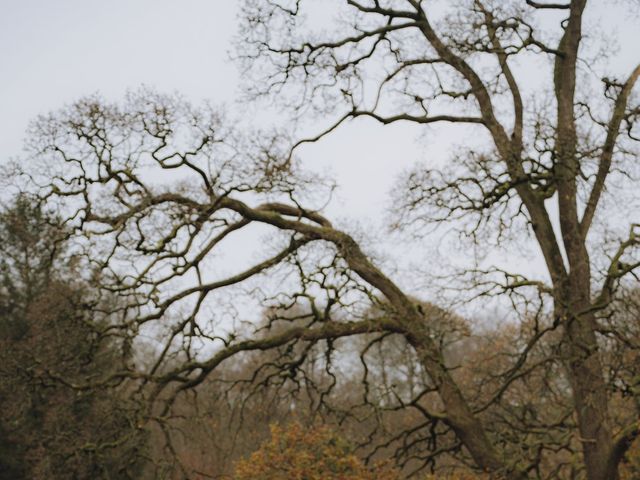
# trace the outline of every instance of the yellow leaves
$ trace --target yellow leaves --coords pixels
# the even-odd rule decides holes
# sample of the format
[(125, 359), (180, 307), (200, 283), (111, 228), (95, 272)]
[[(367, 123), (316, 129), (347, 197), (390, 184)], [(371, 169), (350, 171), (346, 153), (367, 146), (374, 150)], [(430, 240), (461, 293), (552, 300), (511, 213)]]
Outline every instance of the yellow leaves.
[(265, 443), (248, 458), (237, 462), (234, 480), (247, 480), (259, 478), (263, 480), (400, 480), (399, 472), (390, 467), (388, 463), (379, 463), (371, 467), (367, 466), (353, 454), (347, 442), (338, 436), (327, 425), (316, 425), (306, 428), (296, 421), (285, 427), (271, 425), (271, 440)]

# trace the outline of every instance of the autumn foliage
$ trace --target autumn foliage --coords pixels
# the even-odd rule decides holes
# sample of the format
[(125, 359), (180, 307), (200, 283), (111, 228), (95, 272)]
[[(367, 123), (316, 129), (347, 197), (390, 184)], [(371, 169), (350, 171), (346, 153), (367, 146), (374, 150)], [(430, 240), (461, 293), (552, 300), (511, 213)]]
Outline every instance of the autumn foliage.
[(306, 428), (296, 421), (287, 426), (271, 425), (271, 439), (249, 457), (238, 462), (236, 466), (234, 480), (251, 480), (259, 478), (263, 480), (400, 480), (400, 473), (385, 463), (378, 463), (373, 466), (366, 466), (352, 451), (348, 443), (339, 437), (328, 427), (323, 425)]

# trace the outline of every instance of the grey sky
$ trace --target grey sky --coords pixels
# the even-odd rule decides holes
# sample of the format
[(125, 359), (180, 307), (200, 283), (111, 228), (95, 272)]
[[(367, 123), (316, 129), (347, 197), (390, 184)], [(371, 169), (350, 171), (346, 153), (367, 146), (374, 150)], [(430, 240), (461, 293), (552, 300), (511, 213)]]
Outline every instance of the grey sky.
[[(117, 100), (128, 89), (144, 84), (165, 92), (177, 91), (194, 101), (206, 98), (218, 102), (232, 102), (237, 96), (238, 71), (228, 59), (232, 36), (236, 33), (238, 0), (112, 0), (107, 2), (94, 0), (0, 0), (0, 163), (19, 154), (26, 125), (37, 115), (57, 108), (83, 95), (99, 92), (109, 99)], [(319, 171), (328, 170), (336, 176), (341, 186), (331, 213), (362, 218), (364, 223), (380, 220), (396, 174), (419, 157), (444, 157), (451, 145), (464, 140), (459, 130), (435, 129), (418, 143), (419, 129), (405, 125), (382, 128), (371, 122), (363, 121), (348, 125), (319, 144), (301, 150), (306, 162)], [(595, 0), (587, 20), (589, 26), (603, 25), (605, 33), (616, 33), (621, 48), (611, 63), (617, 73), (624, 73), (638, 59), (637, 16), (620, 17), (620, 11), (605, 8), (610, 2)]]
[(3, 71), (0, 82), (0, 156), (18, 154), (27, 122), (38, 114), (54, 109), (81, 96), (99, 91), (109, 98), (118, 99), (127, 88), (134, 88), (144, 83), (163, 91), (177, 90), (195, 100), (207, 97), (221, 102), (234, 96), (237, 75), (235, 67), (226, 61), (229, 40), (235, 31), (235, 2), (190, 0), (183, 1), (157, 0), (114, 1), (106, 2), (79, 0), (44, 1), (40, 0), (2, 1), (0, 20), (0, 59)]
[[(232, 38), (236, 32), (239, 1), (205, 0), (145, 0), (104, 2), (81, 0), (29, 0), (17, 1), (0, 0), (3, 7), (0, 19), (0, 63), (3, 73), (0, 77), (0, 162), (19, 154), (28, 122), (39, 114), (53, 110), (84, 95), (99, 92), (109, 99), (117, 100), (126, 90), (144, 84), (165, 92), (177, 91), (194, 101), (206, 98), (217, 102), (233, 102), (238, 95), (238, 70), (228, 59)], [(329, 169), (341, 179), (343, 196), (336, 199), (361, 214), (370, 213), (373, 207), (382, 209), (384, 194), (390, 187), (389, 158), (393, 152), (394, 162), (410, 162), (416, 155), (411, 153), (417, 131), (406, 126), (377, 132), (375, 145), (371, 140), (371, 122), (361, 122), (339, 133), (317, 148), (304, 150), (319, 171)], [(348, 193), (361, 189), (362, 177), (356, 172), (364, 162), (368, 166), (370, 190), (376, 192), (370, 199)], [(355, 157), (344, 149), (357, 144), (356, 162), (343, 160)]]
[[(86, 0), (0, 0), (0, 149), (0, 162), (19, 154), (26, 125), (37, 115), (57, 108), (83, 95), (99, 92), (110, 99), (118, 99), (126, 89), (145, 84), (164, 92), (177, 91), (195, 101), (206, 98), (218, 102), (232, 102), (237, 96), (238, 70), (228, 59), (232, 38), (236, 31), (239, 0), (116, 0), (105, 2)], [(379, 202), (390, 187), (391, 171), (397, 171), (424, 154), (425, 142), (415, 145), (419, 130), (405, 125), (382, 129), (372, 122), (362, 121), (339, 132), (317, 147), (305, 149), (304, 153), (318, 170), (330, 169), (337, 175), (342, 185), (343, 200), (359, 214), (371, 213), (371, 208), (381, 208), (385, 202)], [(604, 7), (606, 2), (596, 1), (587, 20), (590, 25), (603, 24), (606, 31), (614, 31), (621, 49), (611, 62), (616, 71), (624, 73), (637, 58), (638, 39), (634, 27), (638, 17), (620, 18), (620, 9), (615, 9), (615, 17)], [(442, 129), (426, 137), (429, 157), (442, 156), (453, 141), (460, 139), (460, 132)], [(362, 177), (357, 173), (364, 163), (368, 167), (369, 189), (376, 194), (368, 198), (347, 193), (357, 190)], [(429, 138), (437, 138), (438, 142), (428, 142)]]

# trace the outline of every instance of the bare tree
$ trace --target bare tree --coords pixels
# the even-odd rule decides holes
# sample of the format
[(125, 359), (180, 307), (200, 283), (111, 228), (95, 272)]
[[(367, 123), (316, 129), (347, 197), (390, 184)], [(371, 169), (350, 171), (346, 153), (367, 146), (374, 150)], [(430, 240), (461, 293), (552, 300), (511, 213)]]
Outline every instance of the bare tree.
[[(615, 247), (604, 250), (611, 260), (601, 275), (593, 272), (603, 248), (588, 238), (608, 184), (615, 184), (619, 172), (634, 174), (633, 162), (637, 162), (637, 104), (630, 101), (640, 70), (639, 65), (622, 80), (603, 77), (598, 95), (588, 67), (580, 68), (583, 38), (583, 23), (588, 1), (571, 1), (562, 3), (466, 1), (447, 6), (421, 1), (369, 1), (334, 2), (345, 24), (335, 32), (314, 35), (302, 26), (306, 2), (249, 2), (246, 7), (247, 43), (242, 56), (264, 80), (253, 83), (252, 93), (260, 95), (299, 86), (299, 97), (289, 96), (295, 106), (313, 105), (326, 106), (325, 98), (331, 98), (330, 111), (343, 110), (344, 114), (326, 132), (355, 117), (371, 117), (385, 124), (403, 121), (425, 124), (451, 122), (485, 130), (493, 148), (483, 154), (468, 152), (459, 156), (451, 173), (443, 175), (418, 170), (410, 177), (405, 207), (410, 221), (449, 221), (457, 216), (474, 219), (466, 232), (480, 234), (482, 225), (491, 222), (499, 232), (525, 223), (543, 254), (550, 283), (533, 281), (505, 272), (504, 292), (530, 286), (551, 297), (555, 322), (563, 331), (561, 354), (571, 386), (588, 479), (615, 478), (616, 465), (638, 429), (635, 421), (616, 433), (609, 418), (607, 374), (603, 367), (597, 336), (602, 332), (596, 314), (607, 306), (620, 280), (637, 268), (638, 224), (627, 225), (628, 236)], [(539, 56), (550, 66), (546, 79), (554, 111), (542, 112), (522, 94), (522, 76), (532, 73), (521, 65), (532, 65)], [(474, 454), (473, 442), (459, 434), (480, 465), (490, 468), (492, 453)], [(546, 31), (540, 14), (552, 11), (560, 29)], [(366, 95), (366, 82), (377, 83), (378, 89), (372, 99)], [(554, 233), (553, 224), (560, 225), (560, 239)]]
[[(175, 394), (200, 385), (218, 366), (242, 352), (271, 350), (277, 354), (259, 367), (255, 379), (311, 387), (323, 404), (329, 404), (341, 353), (355, 335), (373, 336), (360, 357), (366, 385), (368, 347), (396, 334), (410, 349), (409, 359), (422, 380), (403, 397), (396, 394), (393, 407), (416, 411), (422, 419), (395, 438), (414, 467), (437, 467), (439, 456), (501, 478), (551, 478), (586, 475), (589, 480), (618, 478), (618, 465), (638, 433), (637, 413), (625, 406), (615, 418), (611, 412), (619, 376), (607, 366), (606, 343), (620, 340), (603, 319), (621, 283), (638, 268), (638, 224), (627, 225), (628, 236), (616, 245), (590, 237), (606, 196), (616, 199), (608, 185), (633, 181), (638, 107), (631, 101), (640, 66), (624, 80), (603, 79), (603, 96), (588, 90), (589, 73), (578, 69), (586, 0), (565, 3), (464, 1), (445, 5), (413, 0), (332, 2), (344, 24), (332, 32), (313, 33), (304, 23), (308, 1), (247, 1), (241, 58), (260, 78), (251, 84), (254, 96), (280, 93), (299, 115), (314, 108), (339, 117), (322, 134), (295, 144), (318, 140), (351, 119), (368, 116), (384, 124), (405, 121), (419, 124), (456, 123), (486, 134), (491, 148), (456, 155), (447, 171), (416, 170), (408, 177), (397, 224), (403, 229), (435, 222), (453, 222), (474, 240), (506, 244), (517, 229), (526, 229), (542, 253), (549, 279), (529, 279), (518, 273), (476, 267), (468, 271), (479, 298), (501, 294), (513, 301), (521, 323), (512, 346), (497, 342), (496, 372), (468, 369), (463, 379), (445, 351), (438, 310), (423, 309), (371, 260), (353, 236), (337, 228), (314, 207), (302, 206), (321, 182), (305, 175), (285, 142), (276, 138), (242, 137), (210, 108), (196, 109), (176, 99), (148, 93), (131, 95), (122, 107), (90, 98), (34, 123), (32, 150), (42, 166), (32, 177), (42, 188), (41, 195), (60, 208), (76, 229), (88, 256), (102, 272), (103, 289), (123, 297), (117, 311), (107, 311), (115, 331), (163, 334), (156, 358), (148, 370), (119, 372), (156, 387), (153, 397), (160, 406), (149, 415), (159, 421), (166, 417)], [(271, 233), (268, 255), (227, 276), (213, 260), (231, 240), (258, 226)], [(518, 59), (528, 64), (539, 55), (549, 64), (549, 92), (555, 112), (541, 109), (520, 92)], [(251, 329), (250, 316), (237, 307), (247, 291), (278, 313), (267, 326)], [(313, 382), (300, 366), (316, 352), (322, 352), (326, 383)], [(559, 32), (539, 28), (541, 12), (558, 16)], [(534, 387), (543, 389), (535, 400), (524, 404), (520, 393)], [(365, 86), (377, 82), (376, 94), (367, 96)], [(585, 92), (576, 90), (578, 79), (585, 84)], [(365, 387), (363, 403), (372, 403)]]

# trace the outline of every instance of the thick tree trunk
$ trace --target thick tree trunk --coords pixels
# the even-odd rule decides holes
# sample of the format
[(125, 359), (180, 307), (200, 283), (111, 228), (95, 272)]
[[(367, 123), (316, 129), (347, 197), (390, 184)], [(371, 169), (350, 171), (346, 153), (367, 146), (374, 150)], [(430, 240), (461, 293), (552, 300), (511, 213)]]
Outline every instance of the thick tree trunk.
[(565, 360), (573, 393), (574, 403), (587, 476), (588, 480), (614, 480), (618, 478), (617, 465), (611, 465), (609, 460), (613, 445), (613, 439), (608, 409), (607, 389), (596, 337), (596, 318), (589, 310), (591, 304), (574, 291), (567, 303), (568, 307), (561, 314), (565, 324)]
[(557, 103), (556, 168), (559, 216), (562, 239), (568, 262), (567, 276), (556, 286), (556, 313), (564, 326), (564, 346), (565, 362), (571, 384), (587, 478), (591, 480), (617, 480), (617, 473), (611, 471), (609, 460), (613, 442), (608, 411), (607, 389), (596, 337), (596, 320), (591, 308), (591, 271), (589, 255), (586, 245), (586, 234), (580, 221), (577, 180), (581, 170), (575, 112), (576, 67), (582, 35), (582, 17), (588, 0), (572, 0), (568, 3), (569, 11), (563, 36), (558, 46), (559, 55), (555, 57), (554, 74), (554, 88)]

